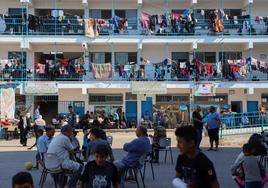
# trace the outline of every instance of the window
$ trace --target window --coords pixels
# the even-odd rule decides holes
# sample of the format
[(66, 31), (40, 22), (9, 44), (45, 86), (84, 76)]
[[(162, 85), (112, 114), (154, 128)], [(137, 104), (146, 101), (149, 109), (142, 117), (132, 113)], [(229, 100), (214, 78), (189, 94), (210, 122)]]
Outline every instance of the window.
[(201, 62), (208, 63), (215, 63), (216, 61), (216, 52), (197, 52), (196, 54), (196, 58), (198, 58)]
[(116, 52), (115, 55), (115, 71), (118, 71), (118, 65), (124, 65), (133, 64), (137, 64), (137, 53), (135, 52)]
[[(131, 29), (137, 29), (138, 20), (137, 17), (137, 10), (133, 9), (128, 9), (130, 10), (115, 10), (115, 15), (121, 18), (125, 18), (128, 19), (128, 28)], [(108, 20), (112, 18), (112, 10), (104, 10), (92, 9), (94, 10), (90, 10), (89, 13), (90, 17), (94, 18), (95, 19), (104, 19)]]
[(111, 53), (109, 52), (93, 52), (95, 53), (91, 53), (90, 56), (91, 62), (98, 64), (111, 63)]
[(242, 59), (242, 52), (219, 52), (219, 60), (223, 62), (225, 62), (227, 60), (237, 60)]
[(228, 104), (228, 96), (226, 95), (217, 95), (219, 96), (209, 97), (195, 97), (194, 101), (195, 101), (196, 104), (220, 104), (225, 105), (223, 104)]
[(124, 10), (115, 10), (115, 15), (121, 18), (126, 18), (126, 11)]
[(176, 103), (180, 104), (178, 103), (183, 103), (188, 104), (189, 102), (189, 98), (188, 96), (172, 95), (157, 95), (156, 98), (156, 102), (159, 103), (172, 103), (172, 104)]
[(27, 57), (26, 56), (26, 52), (14, 52), (10, 51), (12, 52), (8, 52), (8, 59), (15, 59), (20, 60), (20, 63), (26, 65), (26, 61)]
[(129, 92), (127, 92), (126, 95), (126, 100), (137, 100), (137, 95), (135, 94), (133, 94)]
[(178, 14), (182, 14), (186, 11), (182, 9), (175, 9), (171, 11), (173, 13)]
[(117, 94), (105, 95), (101, 95), (97, 94), (95, 95), (91, 94), (93, 95), (89, 95), (89, 104), (92, 105), (97, 104), (95, 105), (102, 104), (122, 104), (123, 100), (123, 95), (121, 94)]
[(22, 13), (26, 13), (26, 9), (24, 8), (9, 8), (8, 11), (8, 15), (16, 15), (14, 16), (18, 15), (22, 15)]
[(189, 53), (187, 52), (172, 52), (172, 60), (179, 62), (182, 62), (189, 61)]

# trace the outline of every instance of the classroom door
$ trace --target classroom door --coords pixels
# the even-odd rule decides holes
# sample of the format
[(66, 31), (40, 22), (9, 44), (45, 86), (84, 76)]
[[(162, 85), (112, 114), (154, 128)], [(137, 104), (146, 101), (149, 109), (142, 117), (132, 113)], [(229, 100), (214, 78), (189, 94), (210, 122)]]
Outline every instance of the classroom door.
[(126, 113), (127, 122), (130, 123), (131, 121), (131, 120), (135, 119), (137, 122), (137, 101), (126, 101), (126, 111), (125, 115)]
[(247, 101), (247, 112), (257, 112), (258, 110), (258, 101)]
[(145, 112), (148, 111), (150, 115), (152, 121), (153, 106), (152, 101), (152, 97), (148, 97), (147, 96), (146, 101), (142, 101), (142, 116), (144, 116)]
[(83, 101), (77, 101), (73, 102), (73, 104), (74, 112), (79, 114), (80, 119), (83, 118), (84, 114), (85, 116), (85, 102)]

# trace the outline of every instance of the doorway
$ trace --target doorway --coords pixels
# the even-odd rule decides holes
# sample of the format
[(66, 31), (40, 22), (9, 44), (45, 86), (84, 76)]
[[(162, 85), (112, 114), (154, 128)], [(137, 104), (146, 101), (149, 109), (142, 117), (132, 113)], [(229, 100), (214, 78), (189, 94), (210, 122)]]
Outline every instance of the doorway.
[(231, 104), (231, 108), (232, 112), (241, 113), (243, 112), (243, 108), (242, 105), (243, 105), (242, 101), (232, 101)]

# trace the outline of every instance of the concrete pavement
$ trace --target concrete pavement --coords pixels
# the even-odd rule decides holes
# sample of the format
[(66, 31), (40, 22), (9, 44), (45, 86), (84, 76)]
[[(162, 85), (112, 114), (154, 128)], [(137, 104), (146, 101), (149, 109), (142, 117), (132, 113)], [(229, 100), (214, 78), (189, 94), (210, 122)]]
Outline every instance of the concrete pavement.
[[(11, 177), (19, 171), (24, 170), (24, 166), (25, 162), (30, 161), (35, 162), (35, 151), (27, 151), (27, 148), (19, 146), (19, 141), (17, 140), (6, 141), (0, 140), (0, 188), (11, 188)], [(241, 150), (240, 142), (237, 141), (237, 146), (222, 147), (219, 152), (209, 151), (211, 152), (204, 151), (208, 156), (214, 163), (219, 181), (222, 188), (235, 188), (236, 186), (231, 177), (230, 172), (230, 166), (233, 162)], [(152, 179), (150, 168), (147, 168), (146, 179), (146, 187), (163, 188), (167, 188), (172, 187), (171, 182), (174, 177), (175, 173), (175, 165), (178, 154), (178, 150), (175, 148), (176, 144), (175, 138), (172, 132), (168, 134), (172, 139), (173, 152), (174, 162), (172, 165), (168, 154), (168, 161), (165, 165), (163, 162), (164, 158), (164, 153), (161, 153), (161, 157), (162, 163), (158, 165), (154, 165), (155, 171), (156, 180), (154, 182)], [(122, 133), (110, 133), (114, 138), (114, 142), (113, 147), (116, 159), (121, 159), (124, 155), (124, 151), (121, 150), (123, 144), (135, 138), (135, 133)], [(36, 187), (39, 187), (38, 183), (40, 176), (40, 172), (37, 170), (31, 170), (35, 183)], [(49, 177), (44, 187), (48, 187), (52, 188), (53, 186), (52, 180)], [(126, 186), (128, 188), (132, 188), (136, 187), (136, 183), (127, 183)], [(206, 137), (203, 141), (202, 146), (205, 147), (208, 145), (208, 141)], [(231, 140), (235, 142), (235, 138), (239, 138), (241, 145), (247, 137), (241, 140), (239, 137), (235, 137)], [(34, 143), (34, 139), (30, 139), (28, 145)], [(221, 143), (228, 143), (229, 139), (224, 139)], [(78, 137), (82, 144), (82, 136), (80, 133)]]

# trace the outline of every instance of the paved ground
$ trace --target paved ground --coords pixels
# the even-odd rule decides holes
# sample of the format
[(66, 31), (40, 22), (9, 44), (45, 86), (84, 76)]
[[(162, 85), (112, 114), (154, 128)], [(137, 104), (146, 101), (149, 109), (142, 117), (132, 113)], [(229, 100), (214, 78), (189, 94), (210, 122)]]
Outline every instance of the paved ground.
[[(34, 161), (35, 157), (35, 151), (27, 151), (27, 148), (18, 146), (19, 140), (4, 141), (0, 140), (0, 188), (11, 188), (11, 178), (15, 173), (19, 171), (24, 170), (24, 163), (28, 161)], [(220, 184), (222, 188), (235, 188), (236, 186), (231, 178), (230, 171), (230, 166), (233, 162), (241, 150), (241, 145), (247, 137), (243, 138), (235, 137), (231, 137), (229, 138), (225, 138), (222, 142), (222, 147), (219, 152), (210, 152), (204, 151), (208, 156), (214, 163)], [(157, 188), (171, 188), (171, 182), (173, 178), (175, 173), (174, 169), (176, 164), (171, 164), (170, 157), (166, 165), (162, 162), (160, 165), (154, 165), (156, 176), (156, 180), (152, 182), (151, 172), (149, 168), (147, 169), (146, 182), (146, 186), (150, 188), (152, 187)], [(128, 133), (111, 133), (114, 137), (114, 142), (113, 146), (116, 159), (120, 159), (124, 156), (124, 152), (118, 148), (122, 148), (122, 144), (136, 137), (133, 132)], [(36, 187), (39, 187), (37, 183), (39, 180), (40, 172), (36, 170), (30, 170), (31, 174), (33, 175)], [(177, 149), (175, 147), (175, 137), (172, 135), (175, 133), (170, 133), (170, 138), (171, 136), (173, 141), (172, 144), (174, 146), (173, 153), (174, 159), (176, 160), (178, 153)], [(45, 187), (50, 187), (50, 188), (54, 187), (50, 178), (46, 181)], [(137, 186), (132, 183), (127, 183), (126, 187), (133, 188)], [(202, 144), (205, 148), (207, 145), (207, 138), (205, 138)], [(30, 139), (28, 146), (29, 145), (34, 142), (34, 139)], [(82, 140), (82, 135), (79, 135), (79, 139)], [(164, 157), (162, 153), (161, 157), (162, 161)], [(227, 144), (231, 142), (237, 144)]]

